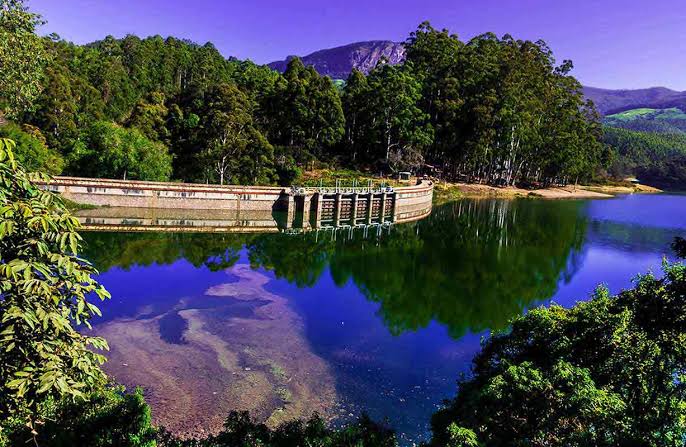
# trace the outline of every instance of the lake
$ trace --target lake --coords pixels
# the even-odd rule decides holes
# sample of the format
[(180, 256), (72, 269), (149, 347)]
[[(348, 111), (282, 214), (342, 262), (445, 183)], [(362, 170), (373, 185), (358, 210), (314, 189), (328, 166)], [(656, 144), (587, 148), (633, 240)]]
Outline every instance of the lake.
[(368, 232), (331, 231), (264, 234), (137, 233), (85, 233), (86, 256), (100, 271), (99, 279), (114, 297), (100, 306), (104, 316), (96, 322), (93, 332), (108, 339), (111, 349), (105, 369), (121, 384), (143, 387), (156, 421), (181, 434), (196, 435), (218, 428), (231, 409), (249, 410), (258, 419), (274, 424), (317, 411), (335, 425), (359, 416), (363, 411), (396, 429), (404, 445), (427, 439), (431, 414), (456, 392), (456, 379), (469, 372), (470, 362), (488, 332), (507, 328), (508, 320), (534, 306), (555, 302), (568, 307), (588, 297), (600, 282), (615, 292), (630, 285), (634, 275), (651, 270), (659, 274), (663, 257), (672, 257), (669, 245), (675, 236), (686, 234), (686, 195), (632, 195), (597, 201), (570, 201), (467, 199), (434, 207), (430, 216), (414, 223), (377, 228)]

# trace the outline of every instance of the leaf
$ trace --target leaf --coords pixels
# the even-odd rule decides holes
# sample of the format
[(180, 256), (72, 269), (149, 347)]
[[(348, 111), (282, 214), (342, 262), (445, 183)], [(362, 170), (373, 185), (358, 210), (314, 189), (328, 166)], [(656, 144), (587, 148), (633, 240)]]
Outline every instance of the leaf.
[(69, 242), (71, 251), (73, 254), (77, 254), (78, 250), (78, 239), (76, 233), (69, 233)]

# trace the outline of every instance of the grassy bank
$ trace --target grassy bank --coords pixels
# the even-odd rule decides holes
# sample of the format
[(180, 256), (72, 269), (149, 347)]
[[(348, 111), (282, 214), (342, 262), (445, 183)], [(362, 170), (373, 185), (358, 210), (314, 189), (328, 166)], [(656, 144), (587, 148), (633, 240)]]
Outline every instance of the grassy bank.
[(96, 205), (84, 204), (75, 202), (64, 197), (61, 197), (62, 202), (64, 203), (68, 210), (74, 212), (74, 211), (94, 209), (98, 208), (98, 206)]

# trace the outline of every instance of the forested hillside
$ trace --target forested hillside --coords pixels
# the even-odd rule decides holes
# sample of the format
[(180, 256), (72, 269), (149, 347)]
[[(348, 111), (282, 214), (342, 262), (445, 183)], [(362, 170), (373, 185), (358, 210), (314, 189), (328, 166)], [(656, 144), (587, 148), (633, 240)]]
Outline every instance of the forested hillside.
[(605, 127), (604, 132), (605, 142), (613, 148), (616, 154), (610, 173), (619, 178), (629, 175), (635, 175), (644, 183), (682, 189), (686, 187), (686, 134), (663, 134), (635, 131), (617, 128)]
[(627, 111), (606, 116), (603, 120), (604, 124), (609, 126), (639, 131), (663, 133), (682, 133), (686, 134), (686, 113), (679, 108), (660, 109), (643, 108), (627, 110)]
[(342, 166), (389, 174), (402, 170), (429, 171), (448, 178), (502, 185), (521, 183), (565, 183), (590, 178), (601, 158), (601, 127), (593, 106), (584, 102), (581, 85), (571, 76), (572, 62), (557, 64), (547, 44), (485, 34), (464, 42), (448, 32), (435, 30), (426, 22), (405, 41), (406, 62), (400, 65), (380, 64), (367, 75), (353, 70), (343, 90), (295, 57), (282, 74), (251, 62), (225, 58), (210, 44), (201, 45), (171, 37), (112, 37), (84, 46), (34, 35), (39, 18), (29, 12), (23, 23), (24, 43), (30, 43), (25, 54), (6, 51), (6, 63), (25, 68), (34, 89), (19, 96), (27, 100), (16, 104), (0, 91), (2, 110), (16, 124), (0, 128), (0, 134), (11, 134), (15, 140), (28, 142), (17, 147), (18, 157), (34, 169), (78, 175), (120, 178), (251, 184), (296, 184), (302, 167), (315, 165)]

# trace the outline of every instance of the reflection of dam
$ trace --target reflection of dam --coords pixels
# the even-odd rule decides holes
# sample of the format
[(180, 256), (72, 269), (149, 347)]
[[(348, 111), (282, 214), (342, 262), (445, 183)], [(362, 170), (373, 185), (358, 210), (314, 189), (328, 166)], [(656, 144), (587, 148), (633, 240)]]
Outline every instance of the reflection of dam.
[(279, 220), (285, 221), (285, 214), (266, 211), (230, 211), (208, 210), (176, 209), (137, 208), (129, 207), (101, 207), (96, 209), (82, 210), (75, 212), (84, 229), (95, 231), (158, 231), (181, 232), (253, 232), (262, 233), (279, 231)]
[(94, 179), (67, 177), (55, 177), (45, 187), (76, 203), (99, 206), (95, 209), (79, 211), (77, 215), (88, 230), (144, 231), (265, 232), (292, 229), (306, 230), (329, 227), (358, 227), (407, 222), (420, 219), (430, 214), (433, 194), (433, 183), (421, 180), (417, 185), (397, 188), (385, 187), (349, 188), (342, 187), (296, 188), (230, 186)]
[[(94, 231), (154, 231), (177, 232), (218, 232), (259, 233), (280, 232), (297, 233), (318, 230), (326, 231), (339, 229), (358, 230), (364, 233), (377, 232), (395, 223), (409, 222), (421, 219), (429, 215), (431, 211), (431, 202), (425, 205), (407, 204), (392, 208), (390, 200), (386, 200), (386, 207), (379, 203), (374, 203), (371, 209), (357, 204), (354, 197), (346, 198), (342, 195), (338, 198), (321, 200), (319, 204), (312, 204), (310, 213), (304, 212), (302, 206), (292, 212), (259, 210), (214, 210), (114, 207), (102, 207), (74, 212), (84, 229)], [(317, 212), (317, 206), (321, 206), (321, 211)]]

